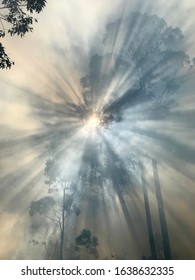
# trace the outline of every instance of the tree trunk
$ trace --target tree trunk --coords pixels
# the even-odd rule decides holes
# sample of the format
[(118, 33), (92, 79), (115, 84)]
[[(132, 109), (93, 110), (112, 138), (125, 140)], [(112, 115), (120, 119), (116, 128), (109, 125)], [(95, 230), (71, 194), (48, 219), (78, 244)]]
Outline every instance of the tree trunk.
[(152, 227), (151, 212), (150, 214), (149, 201), (148, 196), (147, 189), (144, 172), (143, 164), (140, 161), (141, 178), (142, 185), (144, 197), (145, 210), (146, 214), (147, 225), (149, 238), (150, 248), (151, 252), (151, 256), (153, 260), (157, 259), (157, 255), (156, 252), (154, 236)]
[(162, 237), (163, 242), (164, 256), (166, 260), (170, 260), (171, 258), (171, 249), (170, 244), (168, 231), (165, 214), (164, 207), (164, 205), (162, 197), (160, 184), (156, 160), (153, 159), (152, 161), (153, 167), (154, 178), (156, 194), (158, 206), (159, 216), (161, 229)]

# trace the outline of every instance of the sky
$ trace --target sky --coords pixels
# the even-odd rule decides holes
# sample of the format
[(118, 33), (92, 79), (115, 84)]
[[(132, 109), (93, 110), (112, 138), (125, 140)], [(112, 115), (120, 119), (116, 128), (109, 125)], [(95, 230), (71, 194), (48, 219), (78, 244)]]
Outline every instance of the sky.
[[(2, 70), (0, 76), (0, 106), (1, 110), (0, 127), (0, 259), (40, 259), (44, 257), (44, 248), (32, 245), (32, 240), (38, 238), (43, 241), (51, 232), (50, 223), (42, 217), (30, 217), (28, 212), (31, 202), (47, 195), (44, 172), (45, 163), (49, 156), (47, 149), (57, 134), (59, 142), (58, 151), (60, 158), (61, 170), (77, 178), (79, 170), (86, 174), (89, 163), (88, 155), (96, 152), (94, 146), (100, 145), (102, 151), (107, 148), (108, 161), (118, 154), (122, 164), (128, 160), (127, 151), (132, 149), (134, 158), (142, 151), (158, 161), (158, 171), (164, 203), (173, 257), (177, 259), (195, 259), (195, 224), (193, 223), (195, 207), (194, 203), (195, 193), (195, 134), (194, 119), (195, 115), (194, 78), (193, 72), (187, 77), (175, 96), (176, 102), (166, 119), (147, 118), (148, 103), (141, 102), (123, 112), (121, 122), (114, 123), (108, 130), (101, 128), (101, 138), (92, 135), (91, 128), (79, 118), (76, 123), (70, 107), (66, 107), (68, 103), (82, 107), (84, 100), (80, 79), (91, 75), (95, 84), (93, 69), (91, 64), (93, 55), (103, 56), (102, 65), (107, 59), (102, 41), (106, 32), (106, 25), (121, 17), (125, 27), (125, 18), (133, 12), (156, 16), (164, 19), (167, 25), (180, 28), (184, 36), (182, 49), (191, 57), (195, 57), (194, 45), (195, 13), (195, 4), (193, 0), (170, 1), (166, 4), (164, 0), (150, 1), (115, 1), (83, 0), (61, 1), (57, 5), (55, 0), (48, 0), (46, 8), (38, 16), (38, 22), (34, 26), (34, 32), (21, 38), (7, 36), (2, 40), (7, 52), (15, 64), (11, 70)], [(83, 228), (89, 227), (98, 238), (100, 257), (106, 257), (115, 254), (123, 256), (127, 253), (127, 258), (138, 259), (143, 255), (149, 255), (149, 246), (147, 234), (141, 234), (147, 231), (143, 197), (139, 176), (139, 171), (135, 170), (135, 180), (131, 185), (130, 189), (124, 190), (123, 203), (113, 186), (120, 174), (112, 174), (115, 167), (111, 162), (104, 179), (95, 181), (93, 188), (79, 190), (85, 194), (76, 198), (81, 209), (81, 216), (70, 218), (72, 236), (76, 236)], [(112, 103), (112, 95), (119, 99), (129, 85), (128, 81), (138, 74), (134, 67), (128, 72), (122, 63), (121, 69), (112, 80), (105, 96), (97, 94), (97, 108)], [(143, 158), (143, 160), (157, 248), (162, 255), (162, 244), (151, 159)], [(120, 46), (120, 39), (123, 35), (122, 31), (118, 31), (111, 58)], [(98, 161), (103, 162), (105, 155), (103, 151), (98, 156)], [(101, 192), (97, 187), (99, 181), (102, 185)], [(127, 243), (130, 249), (126, 252)], [(113, 70), (107, 74), (112, 76)], [(67, 240), (71, 239), (67, 233)], [(41, 228), (37, 232), (36, 227)]]

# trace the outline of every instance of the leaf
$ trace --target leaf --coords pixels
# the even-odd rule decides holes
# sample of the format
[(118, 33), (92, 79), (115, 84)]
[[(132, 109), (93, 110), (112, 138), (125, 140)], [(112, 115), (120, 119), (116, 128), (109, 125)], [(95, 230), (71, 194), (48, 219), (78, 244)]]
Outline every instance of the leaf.
[(9, 68), (10, 69), (13, 64), (14, 66), (14, 63), (13, 63), (5, 52), (5, 49), (1, 43), (0, 44), (0, 69), (5, 69)]
[(4, 38), (3, 37), (5, 36), (5, 32), (2, 30), (0, 30), (0, 37)]
[(91, 243), (91, 231), (86, 229), (83, 229), (80, 234), (80, 235), (75, 238), (76, 245), (79, 246), (89, 246)]
[(32, 216), (38, 213), (40, 215), (46, 215), (49, 211), (51, 207), (55, 205), (55, 201), (52, 197), (48, 196), (42, 198), (41, 199), (36, 201), (32, 201), (31, 203), (29, 212), (30, 216)]
[(31, 12), (31, 13), (35, 12), (40, 13), (46, 5), (47, 1), (45, 0), (27, 0), (27, 10)]

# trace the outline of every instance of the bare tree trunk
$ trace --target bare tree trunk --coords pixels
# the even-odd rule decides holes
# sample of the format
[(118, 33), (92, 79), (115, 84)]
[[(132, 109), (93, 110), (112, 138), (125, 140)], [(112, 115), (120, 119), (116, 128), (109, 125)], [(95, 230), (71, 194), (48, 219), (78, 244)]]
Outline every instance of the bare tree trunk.
[(64, 235), (65, 219), (65, 187), (63, 187), (63, 195), (62, 210), (62, 218), (61, 233), (61, 237), (60, 252), (60, 257), (61, 261), (63, 259), (64, 247)]
[(145, 207), (146, 216), (148, 231), (149, 239), (151, 254), (152, 260), (157, 259), (157, 255), (156, 252), (154, 236), (152, 227), (151, 212), (150, 214), (149, 202), (147, 190), (145, 178), (143, 165), (140, 161), (141, 178), (142, 185), (144, 197), (144, 201)]
[(156, 193), (157, 200), (158, 206), (159, 215), (161, 230), (163, 243), (164, 255), (165, 259), (170, 260), (171, 258), (171, 249), (170, 244), (168, 231), (165, 214), (164, 207), (164, 205), (162, 197), (160, 184), (156, 160), (153, 159), (152, 161), (153, 167), (154, 178)]

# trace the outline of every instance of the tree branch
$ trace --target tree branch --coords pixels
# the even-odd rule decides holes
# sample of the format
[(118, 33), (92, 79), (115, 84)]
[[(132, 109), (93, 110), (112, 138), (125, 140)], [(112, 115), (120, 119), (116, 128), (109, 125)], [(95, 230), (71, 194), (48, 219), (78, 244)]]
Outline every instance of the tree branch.
[(59, 221), (46, 215), (45, 216), (45, 217), (55, 222), (59, 223)]

